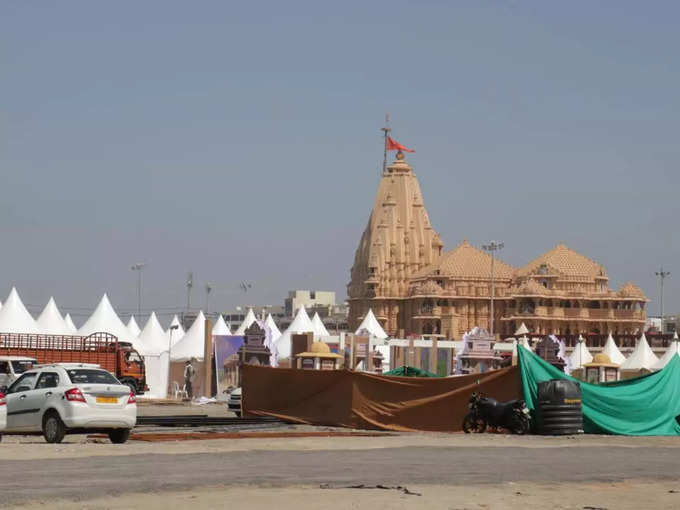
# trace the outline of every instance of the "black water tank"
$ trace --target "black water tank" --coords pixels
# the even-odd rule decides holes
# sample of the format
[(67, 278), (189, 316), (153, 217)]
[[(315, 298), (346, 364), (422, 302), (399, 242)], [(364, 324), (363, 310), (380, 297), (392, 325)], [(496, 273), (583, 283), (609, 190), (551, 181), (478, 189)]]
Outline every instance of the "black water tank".
[(538, 433), (545, 435), (570, 435), (583, 433), (583, 419), (581, 401), (581, 391), (580, 384), (573, 381), (561, 379), (556, 379), (538, 383), (537, 421)]

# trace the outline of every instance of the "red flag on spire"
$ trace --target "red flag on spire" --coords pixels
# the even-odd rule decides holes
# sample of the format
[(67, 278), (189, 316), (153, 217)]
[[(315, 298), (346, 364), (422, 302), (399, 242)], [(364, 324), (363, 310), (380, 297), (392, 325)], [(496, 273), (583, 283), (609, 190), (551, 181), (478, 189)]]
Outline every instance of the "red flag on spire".
[(387, 140), (386, 150), (399, 150), (412, 153), (416, 151), (407, 148), (394, 140), (390, 137), (388, 135)]

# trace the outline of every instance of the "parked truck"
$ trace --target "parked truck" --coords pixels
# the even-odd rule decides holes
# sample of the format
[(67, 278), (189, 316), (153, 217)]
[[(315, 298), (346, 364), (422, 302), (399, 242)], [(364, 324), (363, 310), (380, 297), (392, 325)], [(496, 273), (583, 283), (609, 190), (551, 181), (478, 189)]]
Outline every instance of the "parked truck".
[(126, 385), (137, 394), (141, 394), (148, 389), (146, 385), (144, 360), (129, 342), (119, 342), (116, 336), (101, 331), (84, 337), (80, 336), (28, 334), (0, 333), (0, 356), (18, 356), (34, 359), (40, 364), (69, 362), (98, 364), (104, 369), (114, 374), (121, 383)]

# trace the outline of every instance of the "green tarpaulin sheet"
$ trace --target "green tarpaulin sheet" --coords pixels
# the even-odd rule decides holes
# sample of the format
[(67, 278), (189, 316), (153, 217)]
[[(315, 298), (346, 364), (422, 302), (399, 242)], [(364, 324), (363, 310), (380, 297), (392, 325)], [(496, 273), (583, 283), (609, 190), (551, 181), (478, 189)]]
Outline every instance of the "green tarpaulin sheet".
[[(633, 435), (680, 435), (680, 426), (676, 420), (676, 416), (680, 415), (680, 357), (675, 355), (663, 370), (640, 377), (606, 384), (591, 384), (580, 381), (582, 393), (583, 424), (585, 433)], [(553, 379), (566, 379), (575, 380), (523, 347), (518, 346), (518, 360), (524, 398), (529, 408), (533, 410), (537, 401), (538, 383)]]
[(384, 373), (381, 375), (393, 376), (416, 377), (441, 377), (438, 375), (424, 370), (409, 366), (403, 366)]

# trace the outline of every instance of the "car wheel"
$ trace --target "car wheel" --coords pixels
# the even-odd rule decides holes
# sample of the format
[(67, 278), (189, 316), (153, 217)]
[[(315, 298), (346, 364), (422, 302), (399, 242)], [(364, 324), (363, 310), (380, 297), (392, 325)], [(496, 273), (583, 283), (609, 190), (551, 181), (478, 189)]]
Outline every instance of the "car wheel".
[(43, 419), (43, 436), (48, 443), (60, 443), (63, 439), (66, 433), (66, 427), (56, 412), (49, 412)]
[(109, 431), (108, 435), (112, 443), (117, 444), (122, 444), (126, 442), (129, 438), (130, 434), (130, 429), (114, 429)]

